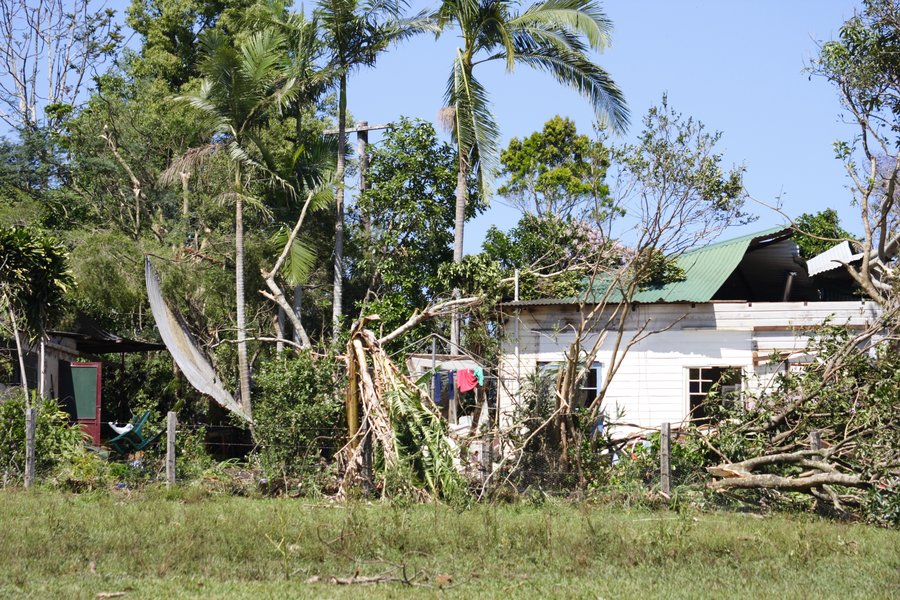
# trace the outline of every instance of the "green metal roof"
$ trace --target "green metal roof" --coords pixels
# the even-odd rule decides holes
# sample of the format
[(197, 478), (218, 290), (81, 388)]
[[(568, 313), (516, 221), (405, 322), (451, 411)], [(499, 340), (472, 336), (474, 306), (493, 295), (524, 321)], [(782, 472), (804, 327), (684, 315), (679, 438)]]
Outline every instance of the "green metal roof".
[(735, 270), (752, 244), (789, 235), (791, 230), (778, 227), (717, 243), (685, 253), (677, 259), (678, 266), (685, 271), (685, 280), (641, 290), (634, 294), (633, 301), (642, 303), (665, 302), (709, 302), (716, 293)]
[[(712, 298), (738, 266), (751, 245), (790, 236), (792, 232), (791, 228), (776, 227), (763, 231), (716, 243), (682, 254), (677, 260), (677, 264), (684, 272), (684, 280), (640, 290), (633, 297), (631, 301), (641, 303), (670, 302), (709, 302)], [(573, 297), (568, 299), (538, 300), (509, 303), (513, 305), (568, 304), (579, 301)], [(609, 281), (597, 281), (594, 285), (594, 299), (602, 297), (609, 284)], [(613, 296), (612, 301), (619, 301)]]

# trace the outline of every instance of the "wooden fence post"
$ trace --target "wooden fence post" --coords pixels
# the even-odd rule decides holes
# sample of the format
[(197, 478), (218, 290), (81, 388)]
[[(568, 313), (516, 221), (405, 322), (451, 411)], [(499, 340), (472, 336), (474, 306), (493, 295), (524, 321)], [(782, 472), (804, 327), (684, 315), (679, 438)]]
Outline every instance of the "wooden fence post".
[(668, 497), (671, 492), (670, 444), (671, 440), (671, 430), (669, 421), (661, 424), (660, 437), (660, 491)]
[(821, 449), (821, 434), (819, 430), (814, 430), (809, 433), (810, 443), (810, 449), (814, 451)]
[(166, 477), (167, 487), (173, 487), (175, 483), (176, 464), (175, 459), (175, 440), (177, 420), (175, 411), (169, 411), (167, 415), (167, 441), (166, 464)]
[(30, 488), (34, 482), (35, 468), (35, 440), (36, 418), (36, 408), (28, 408), (25, 412), (25, 463), (24, 484), (26, 489)]

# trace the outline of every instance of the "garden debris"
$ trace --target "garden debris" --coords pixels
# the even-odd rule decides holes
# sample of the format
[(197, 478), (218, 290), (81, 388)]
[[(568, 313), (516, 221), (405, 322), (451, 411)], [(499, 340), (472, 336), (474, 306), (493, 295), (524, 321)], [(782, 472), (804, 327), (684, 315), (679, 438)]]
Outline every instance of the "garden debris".
[(419, 571), (412, 575), (411, 577), (407, 575), (406, 563), (395, 565), (390, 569), (378, 575), (372, 576), (360, 575), (360, 570), (358, 567), (351, 577), (321, 576), (312, 576), (306, 580), (306, 584), (311, 584), (326, 583), (338, 585), (349, 585), (360, 584), (365, 585), (387, 583), (401, 583), (409, 586), (420, 585), (413, 581), (423, 575), (425, 571)]
[[(341, 452), (344, 473), (337, 497), (345, 498), (350, 487), (367, 480), (368, 470), (372, 470), (383, 494), (391, 493), (385, 486), (385, 480), (393, 473), (399, 473), (404, 493), (410, 493), (422, 500), (438, 497), (446, 499), (458, 498), (465, 494), (467, 485), (459, 471), (460, 457), (458, 446), (450, 439), (447, 423), (442, 419), (430, 397), (397, 367), (382, 348), (382, 344), (397, 337), (395, 332), (379, 339), (365, 325), (378, 319), (377, 315), (362, 318), (351, 328), (346, 357), (348, 370), (347, 409), (351, 440)], [(412, 317), (401, 329), (408, 329), (411, 323), (420, 323), (425, 315), (436, 315), (436, 307)], [(458, 308), (459, 300), (441, 305), (446, 309), (451, 303)], [(464, 299), (470, 303), (478, 299)]]
[[(714, 476), (722, 478), (708, 483), (710, 488), (717, 490), (736, 488), (765, 488), (789, 491), (807, 491), (826, 485), (837, 485), (849, 487), (866, 487), (872, 483), (856, 475), (840, 473), (837, 468), (822, 459), (828, 454), (825, 449), (766, 455), (745, 460), (740, 462), (708, 467), (707, 471)], [(794, 465), (808, 470), (796, 476), (781, 476), (773, 474), (755, 474), (753, 470), (774, 465)]]

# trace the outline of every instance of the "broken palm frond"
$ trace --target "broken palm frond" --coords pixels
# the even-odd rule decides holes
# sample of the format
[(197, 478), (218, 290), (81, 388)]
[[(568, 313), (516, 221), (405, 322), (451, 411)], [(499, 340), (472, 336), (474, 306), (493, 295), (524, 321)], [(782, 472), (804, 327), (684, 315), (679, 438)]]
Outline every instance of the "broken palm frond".
[(385, 494), (385, 479), (395, 472), (410, 478), (406, 483), (417, 490), (420, 496), (451, 500), (463, 498), (468, 486), (457, 468), (460, 460), (458, 448), (449, 437), (447, 424), (436, 411), (430, 397), (408, 377), (401, 372), (384, 351), (373, 333), (364, 326), (376, 317), (361, 318), (351, 330), (346, 357), (349, 376), (347, 399), (349, 416), (358, 401), (362, 411), (361, 422), (358, 431), (351, 427), (351, 440), (341, 452), (345, 469), (338, 496), (345, 497), (350, 486), (366, 477), (367, 453), (372, 452), (376, 480)]

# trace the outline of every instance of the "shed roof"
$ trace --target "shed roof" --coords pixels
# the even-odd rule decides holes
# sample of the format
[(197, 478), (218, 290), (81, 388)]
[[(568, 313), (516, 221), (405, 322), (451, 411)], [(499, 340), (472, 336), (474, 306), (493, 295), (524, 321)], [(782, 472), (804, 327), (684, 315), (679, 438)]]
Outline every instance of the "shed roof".
[[(632, 301), (640, 303), (673, 302), (709, 302), (726, 281), (735, 271), (748, 251), (790, 238), (792, 234), (792, 228), (775, 227), (763, 231), (716, 243), (697, 249), (686, 252), (676, 259), (677, 264), (684, 272), (684, 280), (642, 289), (633, 296)], [(560, 305), (577, 303), (579, 298), (567, 298), (563, 299), (545, 299), (529, 300), (509, 303), (510, 306)], [(598, 298), (605, 292), (608, 282), (597, 281), (594, 285), (594, 295)]]
[(75, 345), (75, 350), (88, 354), (125, 353), (147, 352), (165, 349), (164, 345), (156, 343), (129, 339), (114, 334), (104, 329), (94, 320), (83, 314), (77, 314), (72, 327), (73, 331), (49, 331), (49, 335), (58, 339), (71, 339)]

